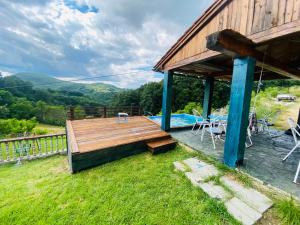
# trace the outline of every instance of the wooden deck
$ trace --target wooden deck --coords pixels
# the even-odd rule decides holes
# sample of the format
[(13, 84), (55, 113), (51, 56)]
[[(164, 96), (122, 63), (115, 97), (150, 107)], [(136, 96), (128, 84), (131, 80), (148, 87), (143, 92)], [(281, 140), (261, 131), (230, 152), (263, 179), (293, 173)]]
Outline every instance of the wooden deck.
[(129, 117), (127, 122), (118, 122), (116, 118), (104, 118), (68, 121), (67, 122), (68, 152), (71, 171), (74, 172), (111, 161), (147, 150), (148, 146), (152, 142), (158, 142), (156, 141), (166, 142), (165, 145), (170, 145), (171, 138), (169, 134), (161, 130), (157, 124), (145, 117), (139, 116), (137, 117)]

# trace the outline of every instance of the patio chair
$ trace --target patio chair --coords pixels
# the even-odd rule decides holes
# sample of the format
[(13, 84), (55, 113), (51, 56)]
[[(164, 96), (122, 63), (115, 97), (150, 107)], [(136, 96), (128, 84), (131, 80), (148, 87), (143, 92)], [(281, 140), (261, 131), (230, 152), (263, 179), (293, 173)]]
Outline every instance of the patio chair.
[[(192, 128), (191, 133), (192, 131), (196, 136), (202, 127), (203, 130), (204, 128), (204, 127), (209, 125), (209, 121), (202, 116), (196, 109), (193, 109), (192, 111), (195, 118), (195, 123)], [(196, 132), (193, 132), (195, 130), (196, 126), (199, 126)]]
[(205, 131), (206, 131), (210, 134), (212, 141), (214, 149), (216, 149), (215, 140), (219, 140), (224, 141), (224, 140), (222, 137), (222, 135), (226, 134), (226, 121), (223, 120), (221, 115), (216, 116), (210, 117), (210, 121), (207, 124), (203, 125), (203, 128), (201, 137), (201, 141), (203, 141), (203, 139)]
[(264, 114), (263, 118), (257, 120), (257, 122), (260, 126), (259, 127), (259, 131), (263, 133), (264, 133), (266, 130), (269, 135), (269, 136), (273, 138), (273, 137), (277, 137), (279, 135), (277, 134), (275, 135), (270, 132), (270, 127), (273, 127), (274, 125), (274, 121), (276, 121), (276, 120), (280, 114), (280, 112), (277, 112), (273, 118), (271, 120), (271, 116), (270, 112), (269, 114)]
[(120, 112), (116, 115), (118, 115), (117, 120), (118, 123), (124, 122), (127, 123), (128, 121), (129, 114), (128, 116), (128, 114), (123, 112)]
[[(283, 161), (284, 161), (298, 148), (300, 148), (300, 134), (298, 130), (300, 130), (300, 126), (296, 123), (295, 122), (293, 119), (289, 118), (288, 121), (290, 127), (295, 143), (295, 147), (284, 157)], [(296, 183), (299, 175), (300, 169), (300, 160), (296, 171), (296, 173), (293, 182)]]
[(290, 127), (295, 143), (295, 147), (284, 157), (282, 161), (284, 161), (298, 148), (300, 148), (300, 133), (296, 130), (299, 129), (300, 129), (300, 126), (297, 124), (295, 122), (292, 118), (289, 118), (288, 121)]

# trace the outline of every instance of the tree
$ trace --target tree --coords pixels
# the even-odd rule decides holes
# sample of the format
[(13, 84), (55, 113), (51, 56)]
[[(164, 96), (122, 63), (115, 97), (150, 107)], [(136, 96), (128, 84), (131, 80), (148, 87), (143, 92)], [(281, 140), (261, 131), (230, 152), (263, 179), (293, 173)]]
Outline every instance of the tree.
[(156, 114), (160, 112), (161, 108), (162, 96), (162, 87), (161, 83), (153, 82), (152, 82), (142, 86), (139, 91), (140, 99), (140, 105), (143, 109), (145, 111), (153, 113), (151, 114)]
[(9, 92), (5, 90), (0, 90), (0, 105), (10, 105), (14, 100), (13, 95)]
[(24, 100), (26, 99), (19, 98), (18, 102), (13, 103), (10, 107), (11, 116), (18, 119), (31, 119), (35, 114), (35, 109), (30, 101)]

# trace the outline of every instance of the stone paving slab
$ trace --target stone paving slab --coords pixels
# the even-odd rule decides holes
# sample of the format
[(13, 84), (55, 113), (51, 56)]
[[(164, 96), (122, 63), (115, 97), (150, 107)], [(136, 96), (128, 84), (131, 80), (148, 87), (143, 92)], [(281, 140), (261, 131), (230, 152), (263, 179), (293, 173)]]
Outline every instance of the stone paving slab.
[(198, 182), (203, 182), (210, 177), (214, 176), (218, 176), (219, 175), (219, 171), (212, 165), (208, 165), (208, 166), (203, 167), (197, 171), (193, 172), (195, 175), (197, 183)]
[(224, 176), (220, 178), (221, 182), (228, 188), (234, 192), (235, 196), (242, 200), (244, 202), (251, 207), (257, 211), (261, 213), (263, 213), (273, 205), (272, 201), (264, 195), (257, 191), (251, 188), (247, 188), (243, 186), (229, 177)]
[(186, 169), (185, 165), (178, 161), (174, 162), (173, 163), (173, 164), (176, 170), (184, 172), (186, 171)]
[(225, 205), (228, 211), (235, 219), (239, 221), (244, 225), (252, 225), (256, 223), (262, 216), (262, 214), (258, 212), (239, 199), (235, 197), (225, 203)]
[(224, 202), (232, 198), (232, 195), (221, 186), (217, 185), (216, 186), (213, 182), (210, 182), (206, 183), (200, 183), (198, 184), (200, 188), (210, 196), (210, 197), (215, 198)]
[(189, 179), (194, 186), (198, 186), (198, 184), (195, 174), (191, 172), (185, 172), (185, 176)]
[(208, 164), (199, 160), (196, 158), (188, 158), (190, 159), (183, 160), (183, 163), (187, 165), (187, 166), (191, 168), (192, 171), (197, 171), (205, 166), (208, 166)]

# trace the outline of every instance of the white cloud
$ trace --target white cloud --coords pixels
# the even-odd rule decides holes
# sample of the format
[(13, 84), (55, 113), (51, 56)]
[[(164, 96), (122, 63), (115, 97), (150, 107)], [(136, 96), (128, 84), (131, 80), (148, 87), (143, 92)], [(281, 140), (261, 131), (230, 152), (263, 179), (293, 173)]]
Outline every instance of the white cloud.
[[(83, 77), (119, 73), (134, 73), (141, 70), (141, 75), (112, 76), (96, 79), (100, 81), (113, 84), (123, 87), (136, 87), (143, 83), (160, 80), (160, 76), (155, 75), (150, 69), (157, 61), (185, 30), (213, 0), (200, 1), (196, 0), (183, 1), (169, 0), (81, 0), (57, 0), (41, 1), (33, 0), (23, 1), (17, 0), (15, 1), (0, 1), (0, 58), (4, 60), (0, 61), (0, 70), (4, 68), (12, 68), (15, 72), (32, 71), (48, 74), (65, 79), (69, 77)], [(87, 5), (89, 9), (96, 8), (99, 9), (85, 11), (81, 8)]]

